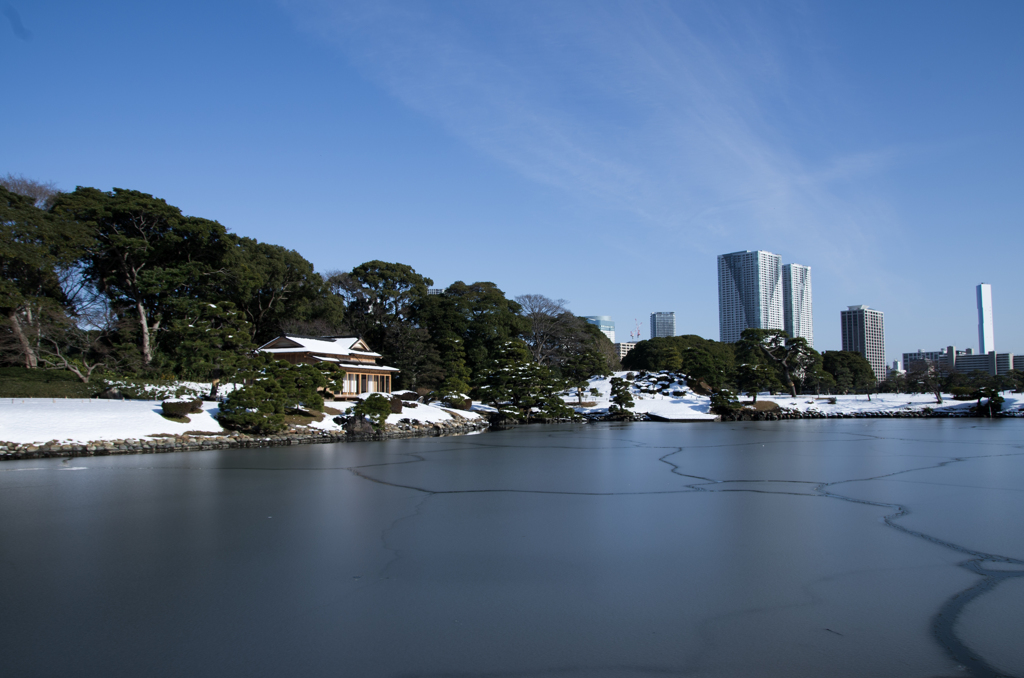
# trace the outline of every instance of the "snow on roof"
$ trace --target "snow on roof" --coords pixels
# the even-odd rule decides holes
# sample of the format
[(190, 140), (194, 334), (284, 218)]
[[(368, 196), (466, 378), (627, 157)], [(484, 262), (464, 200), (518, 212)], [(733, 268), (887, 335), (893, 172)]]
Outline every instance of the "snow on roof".
[[(291, 353), (308, 351), (313, 353), (333, 356), (356, 355), (378, 358), (382, 355), (371, 351), (352, 348), (363, 340), (359, 337), (328, 337), (314, 338), (292, 335), (283, 335), (272, 340), (261, 346), (259, 350), (274, 353)], [(270, 347), (274, 344), (284, 344), (281, 346)]]

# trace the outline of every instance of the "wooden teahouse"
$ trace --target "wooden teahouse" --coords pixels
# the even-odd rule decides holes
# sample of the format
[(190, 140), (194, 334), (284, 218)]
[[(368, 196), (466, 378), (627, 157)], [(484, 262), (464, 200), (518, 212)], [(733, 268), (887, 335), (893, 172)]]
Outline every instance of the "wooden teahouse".
[(355, 399), (362, 393), (377, 392), (390, 393), (392, 389), (392, 376), (400, 371), (396, 368), (376, 364), (382, 356), (372, 351), (361, 337), (308, 337), (296, 335), (282, 335), (264, 344), (258, 350), (272, 354), (276, 359), (290, 362), (294, 364), (328, 362), (338, 365), (346, 374), (342, 391), (335, 394), (336, 399)]

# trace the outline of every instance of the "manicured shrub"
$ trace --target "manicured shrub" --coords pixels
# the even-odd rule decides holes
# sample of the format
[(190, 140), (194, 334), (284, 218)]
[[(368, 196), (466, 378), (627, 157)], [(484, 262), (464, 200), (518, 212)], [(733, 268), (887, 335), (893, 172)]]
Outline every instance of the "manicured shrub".
[(162, 402), (162, 408), (164, 416), (175, 417), (184, 417), (192, 413), (197, 413), (202, 411), (202, 402), (199, 398), (194, 400), (175, 400)]
[(220, 407), (218, 419), (223, 427), (253, 434), (269, 434), (278, 432), (285, 429), (285, 401), (279, 387), (275, 384), (268, 381), (259, 381), (232, 392)]
[(741, 408), (735, 393), (725, 389), (722, 389), (711, 394), (710, 401), (710, 409), (712, 413), (724, 416), (731, 415)]
[(353, 415), (358, 417), (365, 416), (369, 417), (374, 429), (378, 431), (383, 430), (387, 417), (392, 413), (391, 400), (387, 397), (378, 393), (374, 393), (362, 400), (350, 411)]

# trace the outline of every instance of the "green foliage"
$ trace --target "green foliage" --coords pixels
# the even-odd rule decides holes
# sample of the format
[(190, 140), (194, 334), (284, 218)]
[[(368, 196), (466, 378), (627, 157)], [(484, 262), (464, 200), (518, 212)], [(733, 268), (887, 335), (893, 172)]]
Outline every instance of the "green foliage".
[(438, 339), (436, 344), (442, 357), (442, 367), (444, 374), (444, 379), (438, 388), (438, 391), (451, 394), (469, 394), (471, 388), (469, 383), (471, 375), (465, 359), (465, 353), (462, 347), (462, 338), (450, 333)]
[[(497, 286), (489, 282), (479, 282), (469, 285), (460, 281), (450, 286), (441, 295), (430, 295), (420, 301), (415, 307), (413, 320), (420, 326), (428, 329), (432, 337), (439, 339), (453, 335), (461, 339), (461, 348), (473, 382), (480, 382), (486, 372), (491, 369), (493, 360), (503, 349), (508, 341), (518, 338), (529, 326), (528, 321), (519, 315), (521, 307), (517, 302), (507, 299)], [(438, 345), (442, 362), (447, 361), (444, 346)]]
[(365, 416), (369, 418), (375, 431), (383, 430), (387, 418), (391, 413), (391, 403), (390, 399), (378, 393), (374, 393), (363, 399), (352, 408), (351, 413), (355, 416)]
[(835, 378), (823, 368), (823, 356), (812, 349), (813, 362), (808, 368), (802, 381), (801, 387), (804, 392), (812, 391), (820, 395), (822, 389), (829, 393), (835, 386)]
[(256, 347), (251, 338), (251, 326), (229, 301), (218, 304), (191, 301), (182, 303), (180, 314), (169, 321), (163, 344), (167, 346), (164, 354), (170, 368), (180, 376), (201, 381), (234, 381), (241, 370), (246, 369), (250, 354)]
[(13, 367), (0, 367), (0, 398), (90, 398), (103, 389), (100, 385), (83, 383), (71, 372)]
[(629, 412), (635, 405), (630, 392), (630, 386), (629, 382), (619, 377), (614, 377), (610, 380), (611, 392), (611, 400), (612, 404), (609, 407), (609, 412)]
[(347, 325), (352, 332), (362, 337), (382, 355), (387, 363), (401, 369), (395, 380), (396, 387), (413, 389), (426, 384), (435, 385), (446, 376), (441, 368), (442, 360), (436, 346), (431, 343), (431, 333), (416, 320), (417, 311), (426, 302), (428, 287), (433, 284), (431, 280), (420, 275), (409, 265), (374, 260), (357, 266), (350, 273), (338, 275), (331, 282), (347, 302)]
[(323, 410), (324, 402), (318, 390), (322, 388), (338, 389), (345, 374), (335, 366), (329, 363), (295, 365), (282, 361), (277, 361), (265, 354), (259, 354), (238, 371), (250, 380), (248, 384), (230, 394), (220, 408), (219, 420), (224, 427), (249, 433), (263, 434), (276, 432), (285, 429), (285, 415), (295, 409)]
[(822, 354), (823, 368), (834, 378), (836, 390), (841, 393), (858, 392), (873, 389), (876, 383), (874, 372), (869, 362), (860, 353), (843, 351), (828, 351)]
[(320, 335), (336, 334), (344, 318), (344, 300), (339, 296), (332, 293), (328, 284), (314, 269), (313, 265), (298, 253), (281, 246), (260, 242), (251, 238), (229, 235), (232, 244), (224, 259), (225, 274), (220, 276), (223, 293), (219, 298), (231, 300), (249, 322), (253, 340), (259, 345), (286, 331), (294, 331), (293, 327), (314, 329)]
[(735, 361), (733, 345), (702, 338), (696, 335), (681, 335), (681, 336), (657, 338), (640, 342), (622, 360), (623, 369), (658, 371), (665, 370), (684, 372), (691, 380), (704, 381), (714, 388), (719, 388), (733, 379)]
[(33, 199), (11, 192), (0, 185), (0, 306), (0, 328), (11, 335), (13, 342), (9, 357), (29, 368), (37, 367), (41, 342), (45, 341), (47, 325), (64, 322), (69, 301), (61, 283), (88, 243), (88, 235), (84, 229), (72, 224), (63, 224), (52, 215), (35, 206)]
[(736, 345), (736, 355), (737, 359), (749, 364), (770, 364), (776, 368), (779, 380), (789, 391), (792, 397), (796, 397), (796, 382), (802, 382), (815, 362), (815, 353), (803, 337), (790, 338), (787, 333), (781, 330), (747, 329), (742, 332), (740, 341)]
[[(483, 376), (477, 390), (483, 400), (505, 413), (520, 420), (528, 420), (536, 416), (544, 418), (559, 418), (573, 416), (573, 411), (562, 401), (561, 394), (565, 389), (565, 383), (553, 375), (549, 369), (532, 361), (530, 353), (525, 343), (519, 340), (512, 340), (499, 347)], [(534, 407), (538, 410), (535, 416)]]
[(726, 389), (721, 389), (711, 394), (710, 402), (710, 411), (718, 415), (727, 416), (737, 411), (741, 408), (735, 393)]
[(978, 402), (973, 411), (980, 416), (992, 417), (1001, 410), (1005, 399), (995, 387), (983, 386), (977, 390), (976, 394)]
[(229, 246), (226, 230), (215, 221), (183, 216), (178, 208), (168, 205), (165, 201), (141, 192), (121, 189), (105, 192), (93, 188), (79, 187), (73, 193), (61, 194), (55, 201), (51, 212), (66, 223), (88, 228), (91, 239), (85, 258), (85, 274), (116, 308), (140, 326), (139, 344), (144, 365), (151, 364), (154, 353), (154, 336), (164, 322), (173, 315), (170, 305), (177, 299), (186, 298), (199, 299), (208, 298), (216, 276), (211, 275), (219, 266)]
[(775, 366), (754, 357), (757, 362), (743, 362), (736, 369), (736, 383), (741, 391), (753, 396), (755, 402), (758, 393), (763, 390), (776, 391), (783, 387), (778, 378), (778, 373)]
[(164, 416), (175, 417), (184, 417), (192, 413), (197, 413), (202, 411), (201, 400), (197, 399), (193, 400), (183, 400), (165, 401), (161, 403)]

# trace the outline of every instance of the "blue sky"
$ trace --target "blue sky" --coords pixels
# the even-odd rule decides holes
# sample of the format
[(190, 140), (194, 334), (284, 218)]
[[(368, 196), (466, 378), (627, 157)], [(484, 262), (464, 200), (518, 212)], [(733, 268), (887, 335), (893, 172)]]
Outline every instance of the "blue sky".
[(612, 315), (623, 340), (638, 318), (645, 339), (651, 311), (676, 311), (678, 332), (718, 338), (716, 254), (762, 248), (813, 268), (816, 348), (839, 349), (839, 311), (856, 303), (886, 312), (887, 356), (947, 346), (977, 347), (974, 285), (992, 283), (997, 350), (1024, 352), (1024, 236), (1024, 3), (1016, 2), (548, 2), (336, 2), (325, 0), (146, 3), (0, 0), (0, 60), (7, 74), (0, 170), (59, 184), (130, 188), (152, 193), (192, 214), (218, 220), (234, 232), (296, 249), (323, 271), (347, 269), (373, 258), (407, 263), (439, 284), (492, 280), (510, 296), (533, 292), (567, 300), (578, 315)]

